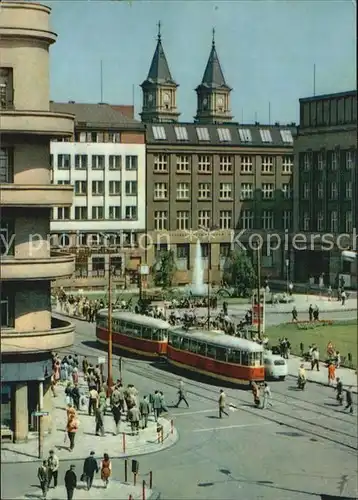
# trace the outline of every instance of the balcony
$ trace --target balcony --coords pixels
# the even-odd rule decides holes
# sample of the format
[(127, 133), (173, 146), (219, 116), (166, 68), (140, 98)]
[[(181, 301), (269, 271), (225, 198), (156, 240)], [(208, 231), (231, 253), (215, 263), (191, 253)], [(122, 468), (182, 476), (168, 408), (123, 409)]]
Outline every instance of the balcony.
[(56, 138), (57, 137), (72, 136), (74, 129), (74, 115), (63, 113), (58, 113), (46, 111), (1, 110), (0, 116), (1, 124), (1, 133), (40, 135), (44, 135)]
[(53, 318), (52, 318), (50, 330), (35, 332), (25, 332), (17, 333), (15, 329), (9, 328), (2, 328), (1, 335), (1, 349), (2, 353), (15, 353), (37, 351), (55, 351), (62, 348), (67, 347), (72, 345), (74, 341), (74, 337), (75, 325), (67, 321)]
[(4, 206), (33, 207), (31, 206), (54, 207), (58, 206), (65, 207), (71, 207), (73, 200), (73, 187), (70, 185), (26, 185), (16, 184), (0, 183), (0, 204)]
[(4, 282), (6, 280), (17, 281), (50, 280), (56, 280), (56, 279), (68, 276), (72, 276), (75, 268), (75, 256), (65, 254), (61, 254), (57, 252), (51, 252), (51, 256), (48, 258), (33, 258), (19, 259), (13, 256), (5, 256), (1, 257), (1, 278)]

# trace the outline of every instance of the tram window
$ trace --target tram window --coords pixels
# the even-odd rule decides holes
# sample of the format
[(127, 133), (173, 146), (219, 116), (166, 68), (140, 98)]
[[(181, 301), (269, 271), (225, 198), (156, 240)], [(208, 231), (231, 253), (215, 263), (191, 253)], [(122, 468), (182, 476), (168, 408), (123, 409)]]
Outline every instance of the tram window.
[(198, 347), (199, 349), (198, 342), (196, 341), (191, 340), (190, 343), (190, 352), (194, 353), (198, 353)]
[(179, 349), (181, 345), (180, 339), (181, 340), (179, 336), (175, 335), (171, 335), (170, 337), (171, 341), (171, 345), (175, 348)]
[(198, 343), (198, 349), (197, 353), (203, 356), (206, 356), (207, 354), (206, 344), (204, 343)]
[(226, 361), (227, 359), (226, 350), (225, 348), (221, 348), (217, 347), (216, 350), (216, 359), (220, 361)]
[(241, 355), (241, 364), (247, 366), (249, 366), (249, 353), (247, 352), (242, 352)]
[(190, 339), (188, 338), (183, 338), (182, 341), (181, 349), (184, 350), (189, 351), (190, 349)]
[(227, 354), (228, 356), (228, 362), (229, 362), (237, 364), (241, 364), (241, 351), (234, 351), (236, 350), (229, 349)]
[(255, 366), (256, 362), (256, 353), (249, 353), (249, 366)]
[(160, 329), (153, 329), (152, 332), (152, 340), (157, 341), (161, 341), (162, 339), (162, 333)]
[(208, 345), (207, 346), (207, 357), (214, 358), (215, 360), (216, 356), (216, 348), (212, 346)]
[(161, 329), (162, 339), (163, 340), (167, 340), (168, 338), (168, 334), (167, 330), (163, 329), (162, 331)]
[(151, 328), (146, 327), (142, 327), (142, 338), (145, 339), (152, 339), (152, 332)]

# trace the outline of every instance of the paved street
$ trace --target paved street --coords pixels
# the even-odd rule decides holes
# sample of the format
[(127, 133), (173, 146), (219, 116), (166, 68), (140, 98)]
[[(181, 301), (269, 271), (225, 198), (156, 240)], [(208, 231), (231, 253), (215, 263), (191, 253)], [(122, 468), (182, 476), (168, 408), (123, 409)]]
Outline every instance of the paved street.
[[(217, 403), (219, 387), (184, 378), (191, 408), (170, 409), (180, 438), (176, 445), (160, 453), (139, 457), (140, 472), (145, 478), (149, 471), (153, 470), (153, 487), (160, 491), (163, 499), (228, 499), (307, 500), (324, 493), (355, 498), (357, 494), (356, 473), (357, 436), (356, 399), (354, 416), (347, 414), (336, 405), (333, 389), (309, 383), (305, 392), (297, 392), (295, 378), (290, 377), (284, 382), (270, 383), (273, 394), (273, 407), (266, 410), (253, 408), (251, 393), (230, 388), (226, 389), (230, 409), (228, 418), (219, 421)], [(141, 392), (149, 392), (156, 388), (163, 390), (169, 405), (175, 401), (178, 376), (167, 371), (165, 365), (155, 366), (148, 362), (124, 359), (124, 383), (133, 382)], [(16, 498), (28, 491), (27, 485), (36, 484), (37, 463), (18, 463), (15, 467), (4, 464), (2, 468), (2, 489), (4, 498)], [(97, 358), (102, 352), (95, 343), (94, 327), (84, 322), (76, 321), (77, 330), (76, 343), (71, 350)], [(123, 460), (113, 460), (113, 478), (123, 480)], [(68, 463), (62, 460), (60, 478)]]

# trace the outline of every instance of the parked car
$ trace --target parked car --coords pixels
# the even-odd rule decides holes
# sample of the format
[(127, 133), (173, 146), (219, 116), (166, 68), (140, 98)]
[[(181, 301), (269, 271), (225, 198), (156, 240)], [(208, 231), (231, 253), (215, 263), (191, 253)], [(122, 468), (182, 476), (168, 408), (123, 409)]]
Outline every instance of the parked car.
[(288, 374), (288, 367), (286, 359), (282, 358), (279, 354), (273, 354), (270, 352), (266, 352), (264, 355), (265, 379), (285, 380), (285, 378)]

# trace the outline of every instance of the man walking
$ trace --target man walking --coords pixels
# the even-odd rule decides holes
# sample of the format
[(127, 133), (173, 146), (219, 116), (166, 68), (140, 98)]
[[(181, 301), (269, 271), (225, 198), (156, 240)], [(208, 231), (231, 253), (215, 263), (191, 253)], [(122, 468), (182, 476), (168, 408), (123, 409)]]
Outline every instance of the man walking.
[(131, 429), (132, 435), (139, 435), (139, 426), (140, 414), (139, 410), (137, 406), (133, 406), (129, 411), (130, 413), (130, 417)]
[(67, 493), (67, 500), (72, 500), (73, 498), (74, 491), (77, 486), (77, 477), (74, 470), (75, 469), (75, 465), (71, 465), (70, 467), (71, 468), (66, 471), (64, 480)]
[(187, 401), (184, 386), (184, 384), (182, 380), (180, 380), (179, 383), (178, 397), (178, 401), (175, 406), (177, 409), (182, 400), (183, 401), (185, 402), (188, 408), (189, 408), (189, 405)]
[(115, 388), (112, 393), (111, 398), (111, 404), (112, 412), (115, 424), (116, 431), (115, 432), (117, 436), (120, 431), (121, 415), (121, 395), (119, 389), (118, 391), (118, 386), (115, 386)]
[(95, 430), (95, 434), (98, 436), (103, 436), (105, 435), (104, 426), (104, 418), (103, 411), (101, 407), (99, 407), (96, 409), (95, 418), (96, 425)]
[(220, 390), (219, 401), (218, 399), (219, 407), (219, 416), (220, 420), (222, 418), (222, 414), (224, 414), (227, 416), (229, 416), (225, 409), (226, 405), (226, 395), (223, 390)]
[(40, 483), (41, 491), (42, 489), (43, 499), (45, 500), (46, 498), (48, 487), (49, 476), (48, 471), (47, 462), (45, 459), (42, 464), (38, 469), (38, 473), (37, 475)]
[(88, 413), (91, 417), (93, 411), (94, 416), (95, 415), (97, 407), (98, 407), (99, 399), (99, 395), (97, 391), (94, 387), (92, 387), (89, 392), (89, 404)]
[(147, 428), (148, 421), (148, 417), (150, 412), (150, 406), (146, 395), (143, 399), (140, 403), (139, 409), (141, 417), (142, 423), (142, 429)]
[(50, 487), (52, 478), (53, 478), (54, 482), (54, 488), (56, 488), (58, 483), (58, 478), (59, 460), (57, 456), (55, 454), (53, 450), (50, 450), (49, 455), (47, 462), (48, 474), (48, 487)]
[(268, 384), (265, 381), (264, 386), (263, 402), (262, 409), (265, 409), (267, 406), (268, 405), (272, 407), (272, 403), (271, 401), (272, 397), (271, 390)]
[(156, 390), (153, 397), (153, 405), (154, 411), (155, 421), (157, 421), (160, 415), (162, 405), (161, 396), (158, 390)]
[(83, 475), (86, 482), (88, 492), (91, 489), (93, 481), (94, 475), (96, 473), (98, 473), (99, 469), (96, 459), (94, 458), (95, 452), (91, 451), (90, 455), (85, 459), (83, 467)]
[(353, 414), (353, 405), (352, 390), (352, 386), (351, 386), (346, 389), (346, 403), (347, 403), (345, 408), (346, 410), (349, 409), (350, 413)]

